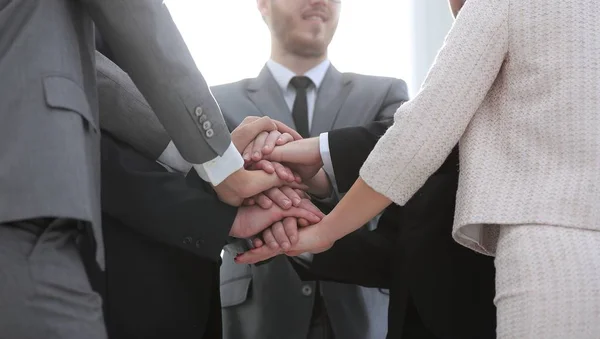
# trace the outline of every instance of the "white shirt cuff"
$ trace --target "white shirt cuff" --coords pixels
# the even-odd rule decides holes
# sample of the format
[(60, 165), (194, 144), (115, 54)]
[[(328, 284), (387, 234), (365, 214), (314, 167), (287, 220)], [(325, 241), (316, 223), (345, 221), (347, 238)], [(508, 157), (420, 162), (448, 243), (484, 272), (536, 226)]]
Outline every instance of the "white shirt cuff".
[(202, 164), (194, 164), (193, 166), (204, 181), (210, 182), (213, 186), (217, 186), (232, 174), (240, 169), (244, 167), (244, 160), (232, 142), (224, 154)]
[(164, 165), (168, 166), (168, 167), (179, 172), (186, 173), (192, 168), (192, 165), (183, 158), (176, 147), (172, 141), (171, 141), (163, 152), (157, 160)]
[(334, 191), (337, 195), (338, 189), (333, 166), (331, 158), (328, 140), (328, 133), (322, 133), (319, 137), (319, 144), (321, 157), (323, 164), (323, 168), (325, 172), (328, 176), (331, 182)]

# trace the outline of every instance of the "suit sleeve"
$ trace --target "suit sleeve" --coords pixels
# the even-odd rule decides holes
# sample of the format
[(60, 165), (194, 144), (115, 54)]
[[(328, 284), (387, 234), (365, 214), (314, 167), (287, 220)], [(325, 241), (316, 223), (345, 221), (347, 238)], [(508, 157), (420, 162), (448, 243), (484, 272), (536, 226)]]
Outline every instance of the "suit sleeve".
[(120, 140), (124, 140), (135, 149), (141, 152), (150, 159), (158, 159), (170, 142), (170, 138), (150, 106), (128, 75), (108, 58), (96, 51), (96, 65), (100, 123), (102, 129), (109, 132)]
[(86, 7), (102, 36), (110, 47), (117, 62), (132, 79), (149, 104), (185, 159), (194, 164), (203, 164), (225, 153), (231, 143), (231, 138), (218, 106), (197, 67), (166, 7), (163, 0), (80, 0)]
[(187, 178), (178, 173), (167, 173), (161, 166), (138, 153), (128, 146), (118, 142), (107, 135), (102, 136), (102, 160), (101, 164), (102, 186), (102, 208), (103, 212), (119, 220), (129, 227), (158, 241), (182, 248), (202, 257), (216, 261), (220, 258), (220, 253), (228, 238), (229, 231), (236, 217), (237, 209), (220, 202), (214, 194), (193, 170)]
[(373, 122), (364, 126), (345, 128), (331, 131), (328, 136), (330, 155), (338, 189), (340, 193), (346, 193), (358, 178), (360, 168), (379, 139), (386, 131), (392, 121), (388, 120)]
[(469, 0), (461, 10), (422, 86), (415, 98), (401, 107), (395, 115), (395, 122), (380, 139), (361, 169), (360, 176), (369, 187), (398, 204), (404, 205), (424, 184), (428, 179), (444, 162), (464, 133), (496, 80), (507, 57), (510, 43), (510, 24), (509, 16), (511, 0)]

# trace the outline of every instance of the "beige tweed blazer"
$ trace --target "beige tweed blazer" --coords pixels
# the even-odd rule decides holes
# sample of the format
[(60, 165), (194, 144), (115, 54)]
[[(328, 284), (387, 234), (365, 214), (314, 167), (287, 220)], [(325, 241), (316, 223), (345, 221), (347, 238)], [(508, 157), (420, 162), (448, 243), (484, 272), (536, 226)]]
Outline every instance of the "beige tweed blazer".
[(395, 123), (380, 140), (361, 170), (361, 177), (373, 188), (399, 204), (405, 204), (442, 163), (456, 144), (460, 145), (460, 176), (453, 236), (460, 243), (482, 253), (494, 255), (497, 237), (497, 224), (542, 224), (600, 230), (600, 3), (596, 0), (468, 0), (450, 32), (418, 95), (411, 101), (400, 107), (395, 116)]

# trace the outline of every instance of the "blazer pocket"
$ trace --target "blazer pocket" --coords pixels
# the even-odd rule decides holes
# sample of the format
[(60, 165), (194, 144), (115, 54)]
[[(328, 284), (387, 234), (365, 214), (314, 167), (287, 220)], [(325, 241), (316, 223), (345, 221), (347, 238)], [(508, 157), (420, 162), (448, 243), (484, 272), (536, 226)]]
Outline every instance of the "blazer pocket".
[(221, 304), (223, 308), (238, 305), (244, 302), (248, 297), (249, 292), (252, 280), (252, 276), (244, 276), (246, 277), (241, 277), (234, 280), (227, 281), (221, 284), (220, 288), (221, 300)]
[(59, 76), (48, 76), (43, 78), (43, 82), (46, 104), (50, 107), (56, 109), (70, 111), (79, 114), (83, 119), (84, 124), (89, 130), (90, 126), (94, 132), (98, 133), (98, 127), (92, 115), (90, 106), (85, 93), (77, 83), (65, 77)]

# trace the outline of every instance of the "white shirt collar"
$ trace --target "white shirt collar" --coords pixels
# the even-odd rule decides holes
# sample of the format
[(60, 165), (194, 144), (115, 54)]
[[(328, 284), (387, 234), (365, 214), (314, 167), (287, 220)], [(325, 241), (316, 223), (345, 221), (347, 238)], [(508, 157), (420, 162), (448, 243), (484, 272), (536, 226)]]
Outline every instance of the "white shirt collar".
[[(285, 91), (288, 89), (289, 83), (292, 78), (297, 75), (293, 72), (284, 66), (276, 62), (271, 59), (269, 59), (266, 64), (269, 70), (280, 87)], [(304, 75), (311, 79), (317, 90), (320, 86), (330, 65), (330, 61), (327, 59), (322, 62), (316, 66), (305, 73)]]

